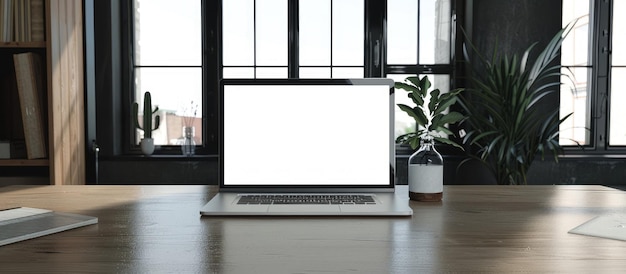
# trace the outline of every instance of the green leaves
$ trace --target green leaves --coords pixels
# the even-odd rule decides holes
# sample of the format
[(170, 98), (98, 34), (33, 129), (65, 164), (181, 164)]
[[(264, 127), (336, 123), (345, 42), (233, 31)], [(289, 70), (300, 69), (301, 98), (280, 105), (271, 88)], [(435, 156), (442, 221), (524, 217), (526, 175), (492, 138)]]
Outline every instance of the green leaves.
[(398, 104), (398, 107), (405, 112), (410, 116), (415, 119), (416, 123), (421, 126), (425, 126), (428, 122), (428, 120), (423, 111), (418, 107), (416, 107), (412, 108), (406, 105), (402, 104)]
[(439, 89), (434, 89), (428, 92), (431, 87), (431, 83), (426, 75), (420, 79), (415, 76), (405, 78), (405, 82), (395, 82), (395, 88), (404, 90), (408, 92), (408, 96), (416, 106), (412, 107), (404, 104), (398, 104), (399, 108), (415, 120), (417, 127), (417, 131), (397, 137), (397, 142), (410, 145), (414, 150), (419, 144), (419, 139), (427, 135), (431, 135), (437, 141), (451, 145), (463, 149), (460, 145), (444, 137), (446, 135), (454, 135), (447, 127), (448, 124), (453, 124), (458, 122), (466, 117), (458, 112), (451, 111), (447, 113), (445, 111), (453, 104), (457, 101), (457, 97), (462, 91), (462, 89), (456, 89), (442, 94)]
[(482, 63), (471, 78), (473, 88), (463, 95), (459, 103), (468, 115), (467, 119), (463, 121), (465, 127), (469, 129), (468, 133), (464, 138), (464, 143), (472, 145), (476, 149), (472, 154), (490, 168), (499, 184), (526, 184), (526, 174), (536, 155), (551, 151), (556, 159), (561, 149), (558, 140), (559, 125), (570, 115), (560, 119), (558, 109), (548, 109), (537, 107), (548, 95), (557, 91), (560, 85), (561, 66), (553, 64), (559, 54), (559, 50), (564, 38), (574, 26), (575, 22), (558, 32), (538, 56), (533, 64), (529, 63), (529, 56), (536, 43), (523, 52), (522, 58), (507, 55), (499, 56), (495, 51), (491, 61), (481, 59)]

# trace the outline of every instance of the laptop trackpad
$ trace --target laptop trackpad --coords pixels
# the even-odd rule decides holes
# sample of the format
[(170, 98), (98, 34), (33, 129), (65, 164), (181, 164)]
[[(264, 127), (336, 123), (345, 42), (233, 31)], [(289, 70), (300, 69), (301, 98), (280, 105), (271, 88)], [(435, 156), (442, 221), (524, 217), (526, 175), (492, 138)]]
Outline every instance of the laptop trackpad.
[(339, 205), (278, 205), (274, 204), (269, 206), (268, 212), (272, 213), (287, 212), (305, 213), (326, 212), (340, 212)]

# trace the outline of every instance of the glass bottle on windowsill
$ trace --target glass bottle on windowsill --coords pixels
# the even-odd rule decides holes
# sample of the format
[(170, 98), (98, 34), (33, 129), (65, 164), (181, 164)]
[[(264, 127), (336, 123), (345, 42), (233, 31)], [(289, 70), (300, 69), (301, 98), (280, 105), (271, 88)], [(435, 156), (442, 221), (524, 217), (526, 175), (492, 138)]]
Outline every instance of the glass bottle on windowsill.
[(409, 198), (416, 201), (433, 202), (441, 201), (443, 197), (443, 157), (436, 151), (434, 144), (434, 139), (430, 136), (424, 136), (420, 142), (420, 147), (415, 153), (410, 156), (408, 163), (408, 172)]
[(183, 129), (183, 139), (181, 143), (181, 151), (183, 155), (188, 156), (193, 156), (195, 153), (195, 148), (196, 144), (193, 137), (193, 127), (187, 126), (186, 125)]

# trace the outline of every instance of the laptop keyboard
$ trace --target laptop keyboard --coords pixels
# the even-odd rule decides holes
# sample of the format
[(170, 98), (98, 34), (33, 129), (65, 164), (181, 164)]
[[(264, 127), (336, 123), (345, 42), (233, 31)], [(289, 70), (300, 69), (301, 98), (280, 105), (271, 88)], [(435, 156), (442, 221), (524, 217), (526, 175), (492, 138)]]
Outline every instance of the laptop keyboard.
[(338, 204), (377, 204), (373, 198), (372, 195), (362, 194), (334, 194), (330, 195), (326, 194), (268, 194), (246, 194), (241, 196), (237, 203), (238, 204), (258, 205), (263, 204), (306, 204), (327, 205)]

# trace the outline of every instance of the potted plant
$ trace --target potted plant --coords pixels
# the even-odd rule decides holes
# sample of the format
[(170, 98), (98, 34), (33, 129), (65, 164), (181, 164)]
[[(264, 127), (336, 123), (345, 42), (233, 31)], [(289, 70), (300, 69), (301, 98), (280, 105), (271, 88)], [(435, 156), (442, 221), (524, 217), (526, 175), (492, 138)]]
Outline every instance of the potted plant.
[(406, 78), (404, 82), (396, 82), (394, 87), (408, 91), (408, 96), (416, 106), (410, 106), (403, 104), (398, 104), (399, 108), (413, 118), (416, 123), (416, 131), (398, 137), (396, 142), (408, 144), (414, 149), (421, 146), (415, 153), (410, 156), (408, 164), (408, 173), (409, 195), (410, 199), (420, 201), (440, 201), (443, 196), (443, 159), (434, 146), (435, 141), (451, 145), (463, 149), (460, 145), (447, 137), (455, 135), (447, 126), (465, 118), (461, 113), (453, 111), (446, 112), (451, 105), (455, 103), (458, 95), (463, 89), (457, 89), (442, 94), (438, 88), (428, 92), (432, 85), (427, 76), (420, 78), (415, 76)]
[[(144, 95), (143, 108), (143, 116), (142, 114), (143, 123), (139, 124), (139, 112), (138, 103), (134, 102), (132, 106), (133, 110), (134, 120), (135, 127), (143, 131), (144, 135), (140, 143), (141, 151), (146, 155), (151, 155), (154, 151), (154, 141), (152, 137), (152, 131), (158, 129), (160, 125), (160, 116), (155, 114), (159, 110), (158, 105), (152, 110), (151, 95), (148, 90)], [(152, 124), (153, 119), (153, 114), (154, 116), (154, 128)]]
[(529, 55), (536, 43), (525, 50), (521, 58), (516, 55), (511, 56), (494, 53), (492, 59), (488, 60), (481, 56), (473, 45), (471, 45), (480, 62), (477, 66), (473, 65), (473, 74), (470, 78), (472, 86), (461, 98), (460, 104), (468, 116), (462, 123), (468, 130), (462, 141), (470, 147), (470, 158), (461, 162), (461, 165), (468, 160), (477, 159), (489, 168), (498, 184), (527, 184), (527, 172), (538, 153), (543, 158), (545, 152), (552, 151), (556, 161), (562, 149), (558, 141), (559, 125), (572, 114), (559, 118), (558, 108), (554, 110), (539, 106), (546, 96), (559, 90), (560, 83), (561, 69), (557, 59), (560, 53), (560, 48), (564, 39), (574, 26), (574, 22), (556, 33), (556, 34), (537, 57), (533, 63), (529, 62)]
[(447, 136), (455, 136), (453, 132), (449, 129), (448, 125), (458, 122), (464, 118), (464, 115), (455, 111), (446, 112), (449, 106), (455, 103), (459, 94), (461, 93), (463, 89), (455, 89), (449, 92), (442, 94), (439, 89), (433, 89), (429, 94), (428, 90), (432, 87), (427, 75), (420, 79), (416, 76), (406, 77), (405, 82), (395, 82), (395, 88), (405, 90), (409, 93), (407, 95), (415, 105), (413, 107), (402, 104), (398, 104), (399, 108), (415, 120), (417, 129), (415, 131), (399, 136), (396, 141), (402, 144), (409, 144), (413, 150), (420, 144), (420, 140), (429, 139), (454, 146), (458, 148), (463, 149), (460, 145), (448, 138)]

